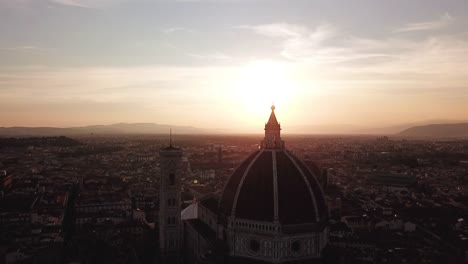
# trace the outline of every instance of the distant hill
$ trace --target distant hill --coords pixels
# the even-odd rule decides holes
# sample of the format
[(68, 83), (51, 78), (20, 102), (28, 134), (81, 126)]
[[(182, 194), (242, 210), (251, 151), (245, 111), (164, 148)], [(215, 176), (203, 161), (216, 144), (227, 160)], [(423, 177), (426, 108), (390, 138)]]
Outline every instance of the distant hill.
[(419, 126), (412, 127), (404, 130), (396, 134), (397, 136), (412, 137), (421, 137), (444, 138), (468, 138), (468, 123), (459, 123), (455, 124), (434, 124)]
[(368, 135), (389, 135), (396, 134), (406, 129), (418, 126), (422, 126), (432, 124), (445, 124), (464, 123), (468, 121), (462, 120), (438, 119), (433, 119), (429, 120), (426, 120), (397, 124), (391, 126), (379, 127), (362, 125), (340, 124), (309, 125), (291, 126), (286, 127), (287, 131), (290, 132), (300, 134), (345, 134)]
[(46, 136), (75, 135), (98, 134), (168, 134), (171, 127), (175, 134), (202, 134), (213, 133), (213, 131), (187, 126), (175, 126), (150, 123), (117, 123), (119, 124), (105, 125), (99, 125), (79, 127), (60, 128), (54, 127), (0, 127), (0, 136)]
[(353, 131), (353, 133), (358, 134), (384, 134), (388, 135), (395, 134), (407, 129), (418, 126), (422, 126), (434, 124), (449, 124), (462, 123), (466, 122), (463, 120), (441, 119), (429, 119), (431, 120), (426, 120), (396, 124), (391, 126), (381, 127), (365, 128), (358, 130)]

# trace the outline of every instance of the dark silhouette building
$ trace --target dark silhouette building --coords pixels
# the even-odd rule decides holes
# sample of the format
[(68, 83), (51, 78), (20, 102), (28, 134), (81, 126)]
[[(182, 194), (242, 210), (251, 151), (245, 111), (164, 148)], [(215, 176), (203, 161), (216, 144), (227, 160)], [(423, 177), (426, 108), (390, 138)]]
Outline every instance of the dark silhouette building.
[(265, 125), (265, 137), (259, 149), (248, 156), (233, 173), (227, 183), (221, 196), (214, 194), (206, 195), (185, 209), (184, 226), (184, 248), (183, 253), (187, 263), (213, 263), (217, 262), (234, 263), (250, 263), (259, 261), (269, 263), (297, 262), (319, 260), (322, 252), (328, 241), (328, 212), (322, 188), (319, 182), (320, 170), (317, 166), (307, 167), (303, 161), (287, 150), (281, 136), (281, 127), (277, 120), (274, 105), (268, 121)]

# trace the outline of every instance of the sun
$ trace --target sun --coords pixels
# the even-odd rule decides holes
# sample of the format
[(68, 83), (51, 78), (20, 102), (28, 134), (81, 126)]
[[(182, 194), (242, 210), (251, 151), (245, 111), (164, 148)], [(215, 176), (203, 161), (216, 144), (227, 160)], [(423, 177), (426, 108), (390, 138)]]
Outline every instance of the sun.
[(233, 87), (235, 99), (240, 103), (244, 113), (248, 115), (253, 115), (255, 116), (260, 114), (264, 119), (264, 113), (269, 110), (271, 105), (274, 104), (279, 107), (286, 105), (294, 94), (296, 85), (291, 76), (291, 69), (287, 64), (279, 62), (269, 61), (255, 61), (248, 64), (241, 69), (234, 83)]

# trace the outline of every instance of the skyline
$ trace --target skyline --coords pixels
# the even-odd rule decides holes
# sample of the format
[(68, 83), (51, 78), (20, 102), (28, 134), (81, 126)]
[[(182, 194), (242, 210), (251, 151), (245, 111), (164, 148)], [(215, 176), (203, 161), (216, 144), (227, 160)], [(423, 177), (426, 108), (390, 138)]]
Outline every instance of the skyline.
[(362, 127), (384, 127), (427, 120), (466, 121), (468, 90), (467, 84), (468, 20), (463, 13), (468, 3), (459, 1), (422, 1), (382, 3), (371, 1), (357, 1), (352, 4), (333, 1), (294, 1), (294, 5), (272, 0), (246, 1), (242, 0), (144, 1), (107, 0), (101, 1), (68, 0), (40, 1), (25, 0), (13, 1), (0, 0), (0, 13), (0, 126), (53, 126), (64, 127), (102, 124), (146, 122), (248, 132), (257, 131), (272, 103), (278, 106), (280, 120), (286, 127), (343, 125)]

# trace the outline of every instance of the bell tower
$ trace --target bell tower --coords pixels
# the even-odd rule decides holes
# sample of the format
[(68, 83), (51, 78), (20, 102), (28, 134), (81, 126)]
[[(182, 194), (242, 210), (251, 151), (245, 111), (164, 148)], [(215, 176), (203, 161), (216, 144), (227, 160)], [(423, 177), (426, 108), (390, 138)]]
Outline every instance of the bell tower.
[(179, 259), (183, 241), (182, 236), (181, 205), (181, 175), (182, 171), (181, 166), (181, 161), (183, 153), (182, 149), (174, 147), (172, 144), (172, 134), (171, 137), (170, 146), (160, 149), (160, 172), (159, 223), (159, 244), (161, 256), (164, 259), (172, 259), (176, 261)]

